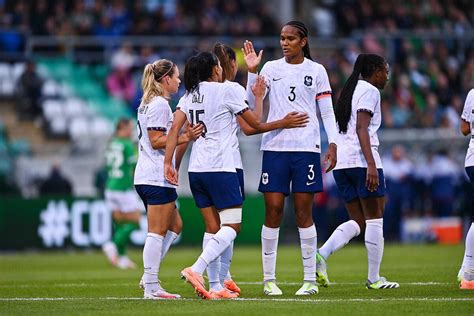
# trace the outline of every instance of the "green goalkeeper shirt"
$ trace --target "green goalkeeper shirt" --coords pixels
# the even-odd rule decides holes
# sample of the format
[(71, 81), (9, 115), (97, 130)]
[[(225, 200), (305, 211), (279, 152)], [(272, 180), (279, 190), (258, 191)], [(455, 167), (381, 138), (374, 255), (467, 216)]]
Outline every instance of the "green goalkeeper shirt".
[(108, 146), (106, 153), (107, 175), (106, 189), (116, 191), (125, 191), (133, 189), (134, 177), (134, 170), (137, 160), (135, 147), (131, 139), (114, 137)]

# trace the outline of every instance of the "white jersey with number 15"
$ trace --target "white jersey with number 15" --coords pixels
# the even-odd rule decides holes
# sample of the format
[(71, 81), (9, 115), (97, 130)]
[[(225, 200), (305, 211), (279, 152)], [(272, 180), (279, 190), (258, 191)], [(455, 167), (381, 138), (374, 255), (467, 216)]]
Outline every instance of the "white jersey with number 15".
[(227, 81), (223, 83), (213, 82), (201, 82), (196, 90), (183, 96), (178, 103), (177, 109), (183, 112), (191, 124), (203, 123), (205, 127), (203, 135), (196, 140), (192, 148), (188, 170), (190, 172), (236, 172), (234, 156), (235, 151), (233, 148), (237, 140), (236, 132), (237, 130), (234, 125), (234, 116), (239, 115), (248, 109), (245, 89), (237, 83)]

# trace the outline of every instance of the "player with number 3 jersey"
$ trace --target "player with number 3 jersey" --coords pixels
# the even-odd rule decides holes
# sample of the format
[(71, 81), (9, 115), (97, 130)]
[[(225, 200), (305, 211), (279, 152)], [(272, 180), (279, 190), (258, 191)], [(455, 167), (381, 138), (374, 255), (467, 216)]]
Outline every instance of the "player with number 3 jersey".
[[(312, 207), (314, 194), (323, 190), (320, 160), (321, 147), (319, 122), (317, 116), (317, 108), (319, 108), (328, 139), (329, 149), (324, 159), (328, 164), (326, 171), (330, 171), (336, 165), (336, 141), (337, 131), (331, 96), (331, 89), (325, 68), (311, 59), (308, 41), (308, 30), (302, 22), (292, 21), (283, 26), (280, 36), (280, 43), (284, 57), (280, 59), (267, 62), (259, 74), (265, 78), (269, 97), (269, 107), (268, 120), (281, 119), (289, 111), (308, 112), (309, 122), (305, 128), (277, 130), (265, 133), (262, 138), (261, 149), (263, 153), (262, 171), (259, 190), (264, 193), (266, 212), (261, 234), (262, 242), (262, 256), (264, 280), (264, 294), (269, 295), (283, 295), (276, 283), (276, 264), (279, 230), (283, 215), (284, 199), (291, 191), (294, 195), (294, 205), (299, 233), (304, 271), (303, 285), (295, 295), (310, 295), (318, 293), (316, 282), (316, 263), (315, 259), (317, 235), (312, 216)], [(255, 82), (257, 68), (261, 60), (262, 50), (257, 56), (251, 42), (247, 41), (244, 46), (243, 52), (248, 65), (253, 64), (249, 69), (248, 87)]]

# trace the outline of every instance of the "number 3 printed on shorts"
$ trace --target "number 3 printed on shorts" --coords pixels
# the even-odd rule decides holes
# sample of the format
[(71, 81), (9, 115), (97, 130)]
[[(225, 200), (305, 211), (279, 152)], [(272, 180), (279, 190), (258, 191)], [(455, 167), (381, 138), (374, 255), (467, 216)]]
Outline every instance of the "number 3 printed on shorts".
[(315, 165), (312, 164), (308, 165), (309, 170), (308, 177), (309, 180), (314, 180), (315, 176), (315, 174), (314, 169), (313, 171), (314, 166)]
[(309, 170), (308, 173), (308, 181), (306, 183), (307, 186), (311, 185), (315, 183), (314, 178), (315, 180), (315, 173), (313, 169), (314, 169), (314, 164), (309, 164), (311, 165), (308, 165)]

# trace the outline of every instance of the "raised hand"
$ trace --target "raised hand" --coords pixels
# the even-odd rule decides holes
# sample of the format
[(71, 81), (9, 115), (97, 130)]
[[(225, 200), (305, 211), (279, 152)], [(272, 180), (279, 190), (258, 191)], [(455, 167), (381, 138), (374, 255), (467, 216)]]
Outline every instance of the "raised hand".
[(259, 75), (256, 80), (256, 82), (252, 85), (251, 90), (252, 88), (252, 93), (254, 94), (255, 98), (262, 98), (265, 96), (266, 86), (266, 85), (264, 77)]
[(261, 51), (257, 55), (254, 49), (253, 45), (251, 41), (246, 40), (244, 43), (244, 47), (241, 49), (244, 55), (244, 59), (246, 63), (249, 72), (255, 73), (257, 72), (257, 68), (259, 65), (261, 61), (263, 53), (263, 50), (259, 50)]
[(285, 128), (294, 128), (305, 127), (309, 121), (309, 117), (308, 117), (307, 113), (300, 113), (295, 111), (287, 114), (283, 119)]

